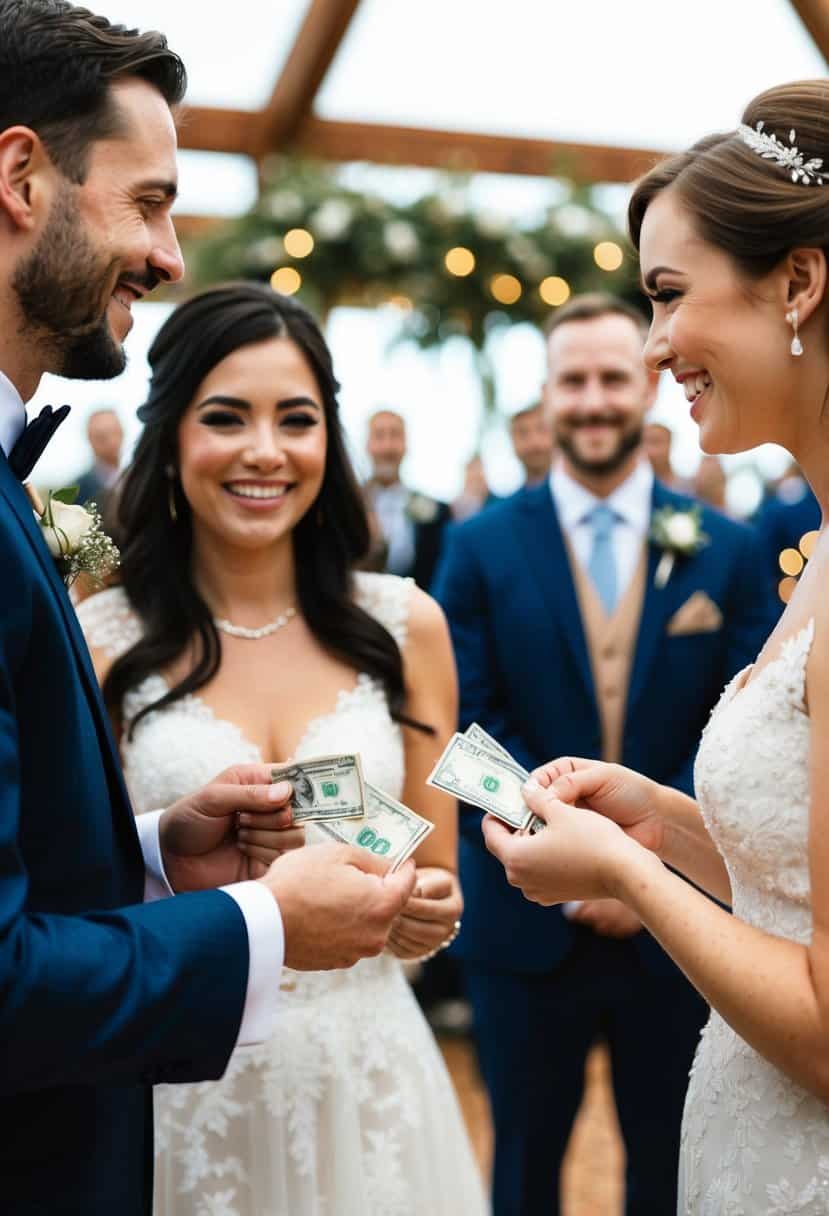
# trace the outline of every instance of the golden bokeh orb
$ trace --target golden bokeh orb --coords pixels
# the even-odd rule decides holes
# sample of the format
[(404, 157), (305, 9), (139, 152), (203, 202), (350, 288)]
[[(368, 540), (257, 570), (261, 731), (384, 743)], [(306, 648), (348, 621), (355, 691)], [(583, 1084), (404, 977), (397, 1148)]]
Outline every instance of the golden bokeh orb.
[(597, 244), (593, 251), (594, 261), (599, 268), (605, 271), (611, 272), (619, 269), (623, 263), (624, 255), (622, 248), (614, 241), (602, 241)]
[(280, 294), (293, 295), (298, 291), (302, 283), (302, 276), (294, 267), (279, 267), (272, 274), (270, 280), (271, 287)]
[(558, 276), (547, 276), (539, 285), (539, 293), (543, 301), (551, 307), (558, 307), (567, 301), (571, 294), (571, 288), (566, 280)]
[(447, 271), (457, 277), (466, 277), (474, 271), (476, 263), (475, 257), (472, 251), (466, 247), (456, 246), (447, 251), (444, 258), (444, 263)]
[(804, 534), (799, 541), (799, 549), (804, 558), (808, 559), (812, 556), (819, 534), (818, 530), (813, 530)]
[(779, 597), (784, 604), (787, 604), (790, 600), (797, 585), (797, 578), (789, 576), (782, 579), (778, 585), (778, 591)]
[(800, 574), (805, 564), (804, 559), (800, 552), (796, 549), (792, 548), (785, 548), (779, 555), (779, 567), (785, 575), (796, 577)]
[(503, 273), (494, 275), (490, 281), (490, 291), (497, 302), (508, 305), (515, 303), (520, 297), (522, 293), (522, 285), (516, 277), (510, 274)]
[(410, 297), (404, 294), (396, 294), (389, 297), (387, 303), (391, 306), (396, 308), (401, 311), (410, 312), (413, 308), (413, 303)]
[(301, 228), (294, 228), (285, 233), (283, 240), (284, 249), (288, 256), (299, 259), (307, 257), (314, 249), (314, 238), (310, 232)]

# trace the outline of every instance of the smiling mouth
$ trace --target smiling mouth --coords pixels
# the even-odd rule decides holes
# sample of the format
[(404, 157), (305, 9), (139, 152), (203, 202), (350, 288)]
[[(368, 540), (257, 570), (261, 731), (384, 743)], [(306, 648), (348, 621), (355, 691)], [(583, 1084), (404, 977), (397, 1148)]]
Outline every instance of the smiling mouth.
[(282, 500), (293, 487), (292, 485), (283, 483), (279, 484), (255, 483), (246, 482), (244, 483), (225, 483), (222, 488), (233, 497), (237, 499), (267, 503), (274, 503)]
[(123, 283), (118, 283), (112, 293), (112, 298), (128, 312), (131, 313), (132, 304), (137, 300), (141, 299), (141, 294)]
[(703, 371), (685, 377), (682, 382), (682, 386), (685, 393), (686, 399), (693, 406), (712, 385), (711, 379), (707, 372)]

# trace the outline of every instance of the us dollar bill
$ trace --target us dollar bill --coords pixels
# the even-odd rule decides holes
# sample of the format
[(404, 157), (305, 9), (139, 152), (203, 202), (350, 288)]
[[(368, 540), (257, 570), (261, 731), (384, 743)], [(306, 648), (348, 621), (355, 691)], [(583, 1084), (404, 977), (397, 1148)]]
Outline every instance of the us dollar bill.
[[(525, 781), (530, 774), (524, 769), (496, 739), (477, 723), (472, 723), (464, 733), (465, 737), (478, 744), (503, 757), (523, 773)], [(522, 830), (531, 835), (535, 834), (546, 826), (544, 820), (533, 813)]]
[(493, 815), (518, 831), (527, 825), (532, 814), (523, 801), (521, 788), (526, 778), (525, 770), (503, 754), (499, 754), (457, 732), (450, 741), (426, 782)]
[(420, 844), (434, 830), (434, 825), (386, 793), (365, 782), (365, 813), (362, 819), (333, 819), (318, 823), (319, 830), (333, 839), (343, 843), (365, 849), (389, 862), (391, 872), (397, 870), (414, 852)]
[(293, 785), (292, 810), (293, 823), (299, 825), (309, 822), (322, 822), (333, 819), (360, 819), (365, 813), (365, 785), (358, 753), (313, 758), (272, 767), (271, 774), (272, 782), (285, 780)]

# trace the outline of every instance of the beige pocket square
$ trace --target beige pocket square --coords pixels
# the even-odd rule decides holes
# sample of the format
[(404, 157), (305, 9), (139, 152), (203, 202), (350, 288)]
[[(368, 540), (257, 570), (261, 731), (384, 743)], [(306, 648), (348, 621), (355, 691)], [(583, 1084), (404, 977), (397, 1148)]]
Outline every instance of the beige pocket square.
[(667, 625), (667, 635), (678, 636), (700, 633), (715, 632), (722, 628), (723, 622), (722, 612), (714, 601), (703, 591), (695, 591), (674, 614)]

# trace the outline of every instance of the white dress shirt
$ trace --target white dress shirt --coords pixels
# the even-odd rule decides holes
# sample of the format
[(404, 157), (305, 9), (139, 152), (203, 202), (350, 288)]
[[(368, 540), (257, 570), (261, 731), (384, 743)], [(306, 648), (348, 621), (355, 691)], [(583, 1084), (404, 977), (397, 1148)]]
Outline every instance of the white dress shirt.
[[(220, 888), (236, 902), (244, 919), (248, 936), (249, 962), (246, 998), (236, 1046), (263, 1042), (275, 1029), (281, 971), (284, 960), (284, 931), (281, 915), (275, 899), (260, 882), (244, 881)], [(145, 902), (174, 895), (165, 874), (159, 836), (159, 822), (163, 811), (159, 810), (136, 817), (136, 826), (145, 865)], [(25, 406), (13, 383), (0, 370), (0, 447), (7, 456), (26, 424)]]
[(652, 507), (653, 474), (648, 460), (641, 460), (629, 477), (606, 498), (599, 499), (573, 478), (557, 463), (550, 474), (550, 487), (561, 527), (579, 564), (587, 570), (593, 543), (593, 527), (588, 516), (600, 501), (610, 507), (618, 516), (611, 536), (616, 567), (618, 595), (620, 600), (633, 579), (641, 553), (642, 545), (649, 533)]
[(389, 486), (374, 484), (370, 490), (373, 506), (382, 534), (388, 545), (386, 569), (391, 574), (405, 575), (410, 572), (415, 556), (415, 525), (407, 512), (410, 495), (409, 489), (399, 481)]

